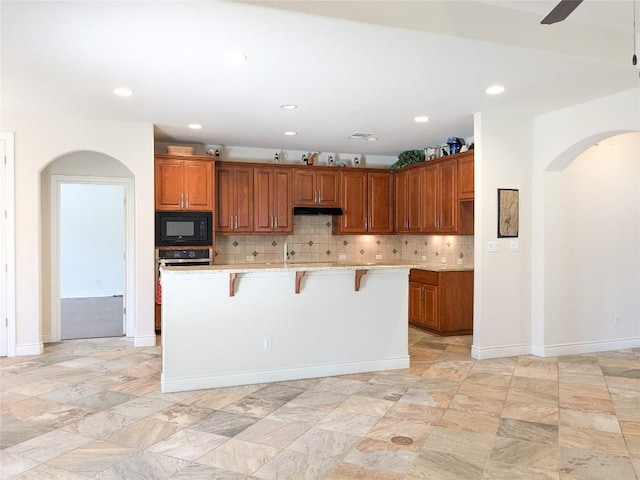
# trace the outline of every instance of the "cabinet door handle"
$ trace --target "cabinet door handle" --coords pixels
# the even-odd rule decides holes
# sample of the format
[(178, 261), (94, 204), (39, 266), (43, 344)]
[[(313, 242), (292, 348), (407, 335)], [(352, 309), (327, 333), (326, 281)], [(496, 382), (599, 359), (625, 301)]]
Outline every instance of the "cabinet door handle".
[(188, 191), (185, 195), (186, 200), (185, 204), (186, 202), (186, 207), (188, 210), (189, 206), (189, 196)]
[(233, 216), (230, 216), (230, 229), (233, 230)]
[(181, 196), (180, 203), (180, 208), (183, 209), (184, 207), (184, 193), (181, 193), (180, 196)]
[(271, 217), (270, 222), (270, 226), (271, 230), (274, 230), (274, 217)]
[(239, 229), (238, 228), (238, 216), (235, 216), (235, 230)]
[(279, 228), (278, 227), (278, 217), (276, 217), (278, 216), (274, 217), (275, 223), (275, 229)]

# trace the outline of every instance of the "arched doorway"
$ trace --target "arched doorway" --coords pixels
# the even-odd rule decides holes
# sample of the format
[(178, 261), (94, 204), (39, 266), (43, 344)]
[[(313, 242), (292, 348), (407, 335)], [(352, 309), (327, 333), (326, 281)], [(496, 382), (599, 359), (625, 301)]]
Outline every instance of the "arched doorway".
[(593, 140), (569, 161), (567, 156), (558, 157), (546, 170), (544, 176), (545, 217), (544, 262), (544, 326), (546, 354), (563, 354), (626, 348), (634, 345), (640, 333), (638, 321), (640, 310), (640, 213), (640, 132), (631, 132), (617, 135), (600, 135), (597, 141)]
[[(96, 152), (72, 152), (51, 162), (42, 172), (43, 268), (43, 321), (42, 329), (44, 342), (54, 342), (66, 338), (81, 338), (120, 335), (134, 336), (133, 310), (135, 291), (133, 279), (134, 263), (134, 218), (133, 197), (134, 183), (132, 173), (117, 160)], [(80, 308), (78, 318), (68, 318), (70, 324), (65, 324), (62, 314), (62, 303), (71, 297), (84, 298), (89, 304), (89, 315), (83, 314), (87, 309)], [(105, 323), (109, 309), (116, 329), (106, 329)], [(108, 228), (102, 232), (83, 232), (82, 228), (96, 230)], [(100, 222), (88, 217), (100, 215), (104, 221)], [(106, 241), (98, 236), (109, 237)], [(107, 265), (116, 261), (117, 265)]]

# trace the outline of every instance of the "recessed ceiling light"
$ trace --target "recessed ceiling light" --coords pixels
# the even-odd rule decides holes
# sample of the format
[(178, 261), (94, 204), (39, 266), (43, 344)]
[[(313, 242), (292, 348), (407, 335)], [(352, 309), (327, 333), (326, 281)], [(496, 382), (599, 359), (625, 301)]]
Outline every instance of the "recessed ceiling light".
[(298, 108), (298, 106), (293, 104), (284, 104), (279, 106), (281, 107), (279, 108), (286, 110), (293, 110)]
[(284, 135), (289, 136), (293, 136), (297, 135), (297, 132), (293, 131), (286, 131), (285, 130)]
[(379, 139), (376, 137), (369, 137), (364, 140), (368, 141), (376, 141)]
[(202, 129), (202, 125), (198, 124), (190, 124), (189, 123), (188, 128), (196, 130)]
[(418, 123), (425, 123), (429, 121), (429, 117), (427, 116), (418, 116), (414, 118), (414, 121)]
[(246, 54), (238, 50), (229, 50), (224, 52), (224, 61), (229, 65), (238, 65), (244, 63), (248, 58)]
[(114, 89), (113, 92), (115, 95), (124, 97), (128, 97), (133, 95), (133, 91), (130, 89), (124, 87), (121, 87)]
[(504, 87), (500, 85), (494, 85), (486, 89), (486, 93), (490, 95), (495, 95), (503, 93), (505, 91), (505, 87)]

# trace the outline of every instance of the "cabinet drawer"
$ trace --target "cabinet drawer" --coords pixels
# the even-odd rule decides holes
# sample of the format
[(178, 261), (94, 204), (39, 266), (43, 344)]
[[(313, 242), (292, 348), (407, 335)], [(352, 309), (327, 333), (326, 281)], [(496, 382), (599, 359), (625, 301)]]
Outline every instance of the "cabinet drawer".
[(424, 283), (431, 285), (438, 286), (438, 273), (436, 272), (426, 270), (414, 269), (410, 269), (410, 281)]

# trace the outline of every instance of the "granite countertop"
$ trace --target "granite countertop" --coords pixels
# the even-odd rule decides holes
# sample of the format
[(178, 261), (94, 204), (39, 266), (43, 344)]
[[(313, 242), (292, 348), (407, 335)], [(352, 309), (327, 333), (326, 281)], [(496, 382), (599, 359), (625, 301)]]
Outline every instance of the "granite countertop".
[(169, 271), (184, 271), (201, 272), (206, 271), (222, 273), (246, 273), (257, 272), (308, 271), (353, 270), (367, 270), (390, 269), (404, 268), (411, 269), (420, 269), (438, 272), (455, 271), (472, 271), (473, 267), (469, 266), (455, 265), (433, 264), (406, 262), (356, 262), (340, 261), (338, 262), (288, 262), (234, 264), (205, 266), (172, 266), (163, 268)]

